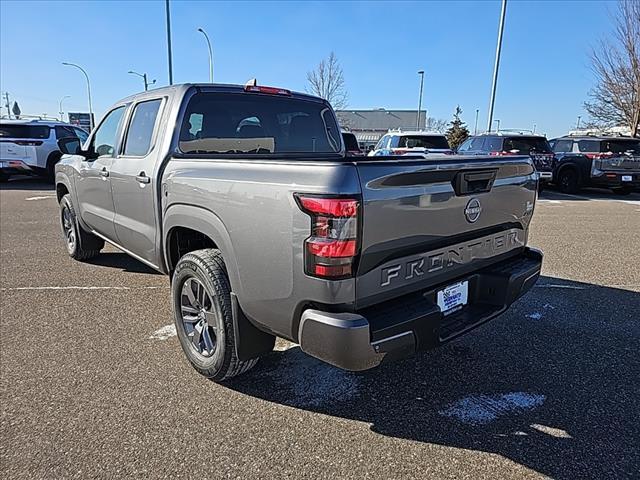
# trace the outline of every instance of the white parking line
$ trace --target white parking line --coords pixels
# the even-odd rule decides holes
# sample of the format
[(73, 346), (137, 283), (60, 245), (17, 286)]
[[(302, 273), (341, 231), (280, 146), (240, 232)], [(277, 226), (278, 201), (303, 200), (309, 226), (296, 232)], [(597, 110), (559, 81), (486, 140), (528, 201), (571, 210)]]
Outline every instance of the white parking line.
[(583, 290), (586, 288), (584, 287), (576, 286), (572, 285), (552, 284), (536, 284), (535, 287), (538, 288), (553, 288), (566, 289)]
[(0, 291), (12, 291), (35, 290), (127, 290), (150, 289), (163, 289), (170, 288), (167, 286), (142, 286), (136, 287), (114, 286), (34, 286), (30, 287), (12, 287), (0, 288)]
[(26, 201), (43, 200), (52, 198), (56, 198), (56, 196), (54, 195), (48, 195), (44, 196), (38, 196), (28, 197), (25, 199)]

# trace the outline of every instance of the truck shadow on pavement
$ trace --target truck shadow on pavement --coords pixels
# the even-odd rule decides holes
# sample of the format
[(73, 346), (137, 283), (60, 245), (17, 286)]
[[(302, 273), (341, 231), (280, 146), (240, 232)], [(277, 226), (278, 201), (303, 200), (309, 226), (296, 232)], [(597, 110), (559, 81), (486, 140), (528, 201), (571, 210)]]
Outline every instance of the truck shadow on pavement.
[(0, 190), (18, 190), (27, 191), (31, 190), (44, 191), (55, 191), (55, 186), (46, 179), (38, 177), (20, 176), (20, 177), (8, 179), (9, 181), (0, 183)]
[(502, 316), (445, 347), (363, 373), (344, 372), (307, 356), (297, 347), (268, 355), (248, 374), (225, 385), (231, 389), (272, 402), (333, 416), (368, 423), (373, 432), (391, 437), (498, 454), (542, 474), (561, 479), (590, 478), (631, 478), (637, 475), (640, 464), (638, 441), (640, 437), (640, 360), (638, 354), (640, 338), (640, 293), (542, 276), (535, 288)]
[(540, 201), (541, 200), (580, 201), (600, 200), (623, 201), (636, 201), (640, 200), (640, 192), (632, 192), (627, 195), (619, 195), (608, 189), (594, 188), (586, 188), (580, 189), (576, 194), (568, 194), (560, 192), (556, 187), (551, 186), (544, 190), (539, 196)]
[(96, 266), (102, 266), (116, 269), (120, 269), (125, 272), (157, 275), (161, 275), (160, 273), (150, 267), (122, 252), (107, 252), (103, 251), (97, 256), (84, 262)]

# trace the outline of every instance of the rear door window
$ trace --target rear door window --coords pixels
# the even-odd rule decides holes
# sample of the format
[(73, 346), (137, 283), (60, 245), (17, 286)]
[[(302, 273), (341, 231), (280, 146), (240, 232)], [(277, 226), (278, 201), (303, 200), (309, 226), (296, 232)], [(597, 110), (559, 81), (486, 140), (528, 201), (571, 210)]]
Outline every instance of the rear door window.
[(579, 140), (578, 143), (578, 150), (581, 152), (600, 152), (600, 142), (597, 140)]
[(504, 151), (510, 152), (513, 150), (517, 150), (519, 154), (523, 154), (527, 155), (533, 153), (551, 153), (551, 149), (545, 137), (512, 137), (510, 138), (505, 138), (503, 148)]
[(146, 156), (150, 149), (155, 125), (162, 99), (154, 99), (156, 100), (145, 101), (135, 105), (127, 133), (123, 155), (130, 156)]
[(45, 125), (7, 124), (0, 124), (0, 138), (34, 139), (45, 139), (49, 138), (50, 132), (50, 127)]
[(470, 148), (471, 151), (484, 151), (488, 149), (484, 146), (487, 144), (487, 141), (495, 143), (497, 140), (499, 144), (501, 140), (500, 138), (474, 137), (472, 140)]
[(234, 155), (286, 153), (308, 154), (323, 153), (338, 153), (341, 149), (340, 131), (329, 107), (325, 103), (286, 96), (242, 93), (201, 92), (196, 94), (189, 100), (180, 134), (179, 147), (183, 153), (229, 154)]
[(559, 139), (554, 142), (553, 149), (554, 152), (571, 152), (572, 150), (573, 144), (573, 140), (570, 139), (566, 140), (563, 139)]
[(404, 135), (400, 137), (398, 148), (404, 148), (449, 149), (448, 142), (444, 136), (436, 135), (429, 136), (425, 135)]

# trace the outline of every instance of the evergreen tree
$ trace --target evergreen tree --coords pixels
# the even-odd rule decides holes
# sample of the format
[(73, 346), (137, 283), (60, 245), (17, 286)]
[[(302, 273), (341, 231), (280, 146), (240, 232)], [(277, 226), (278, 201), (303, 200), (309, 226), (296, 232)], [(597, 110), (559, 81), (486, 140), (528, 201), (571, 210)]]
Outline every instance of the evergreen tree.
[(470, 133), (466, 125), (460, 118), (462, 111), (459, 105), (456, 108), (453, 119), (450, 123), (450, 127), (446, 130), (446, 136), (451, 148), (456, 149), (468, 138)]

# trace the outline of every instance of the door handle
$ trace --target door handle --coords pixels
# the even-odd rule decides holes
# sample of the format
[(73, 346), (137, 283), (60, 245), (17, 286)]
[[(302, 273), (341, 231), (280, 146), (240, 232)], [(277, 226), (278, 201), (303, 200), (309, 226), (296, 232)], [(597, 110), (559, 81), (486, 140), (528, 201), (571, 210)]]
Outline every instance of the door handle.
[(140, 183), (147, 184), (149, 184), (151, 181), (150, 177), (146, 176), (145, 172), (140, 172), (139, 175), (136, 176), (136, 180)]
[(102, 167), (104, 168), (98, 173), (103, 177), (107, 177), (109, 176), (109, 172), (106, 169), (106, 167)]

